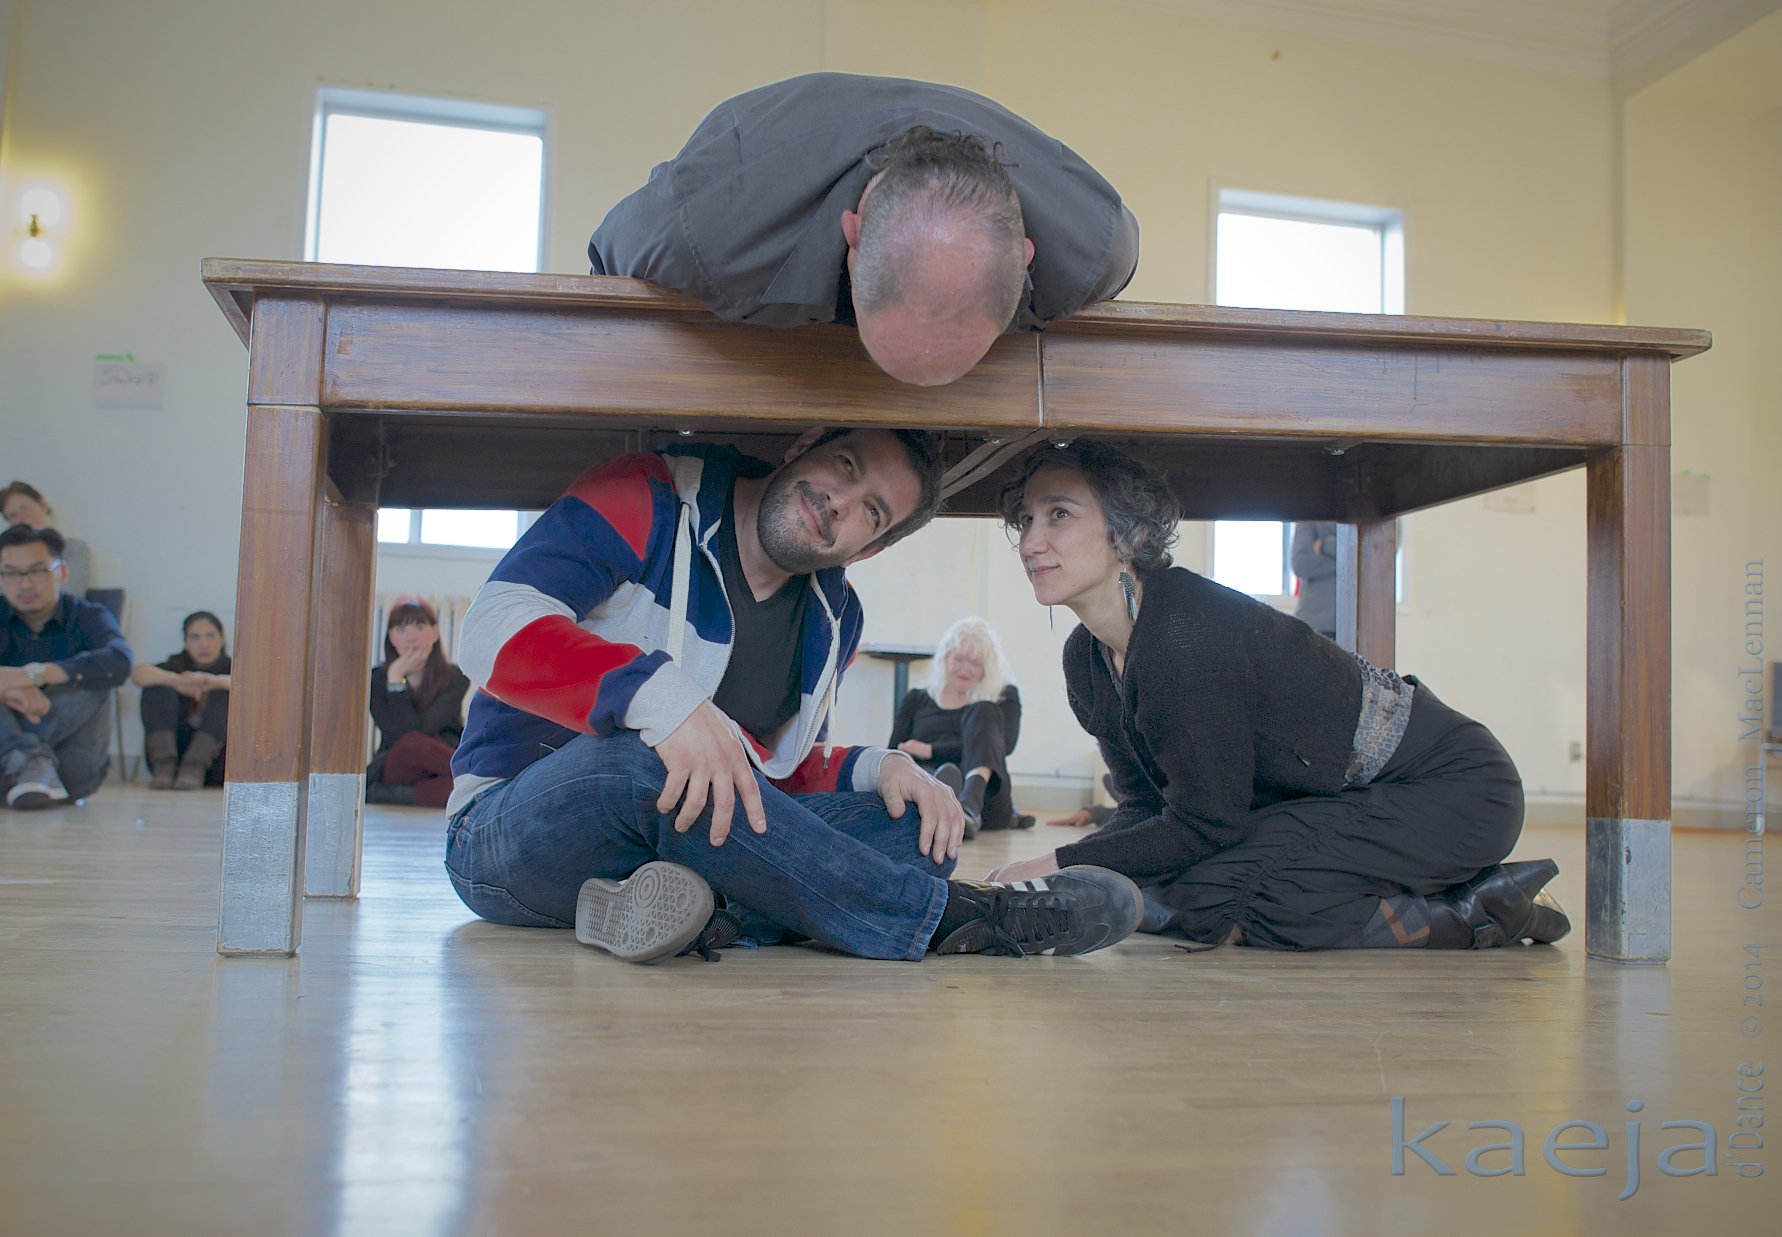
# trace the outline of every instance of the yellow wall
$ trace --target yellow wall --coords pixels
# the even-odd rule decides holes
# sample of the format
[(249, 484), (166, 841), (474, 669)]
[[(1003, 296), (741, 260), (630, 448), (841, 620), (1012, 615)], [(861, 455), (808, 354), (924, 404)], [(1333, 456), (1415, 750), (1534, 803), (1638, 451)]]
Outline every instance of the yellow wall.
[[(71, 194), (64, 264), (55, 281), (26, 282), (0, 262), (0, 471), (37, 482), (97, 552), (101, 576), (132, 590), (131, 634), (140, 653), (160, 657), (177, 645), (177, 617), (196, 606), (230, 610), (239, 504), (243, 353), (196, 278), (202, 256), (299, 257), (314, 88), (318, 81), (538, 105), (551, 114), (546, 268), (581, 272), (590, 228), (724, 96), (778, 77), (823, 68), (932, 77), (988, 91), (1074, 145), (1121, 187), (1144, 226), (1144, 260), (1129, 297), (1206, 301), (1211, 191), (1233, 186), (1394, 205), (1406, 211), (1410, 313), (1607, 322), (1616, 313), (1617, 105), (1606, 82), (1173, 15), (1156, 5), (973, 2), (512, 0), (497, 6), (403, 0), (315, 0), (297, 7), (208, 0), (122, 5), (101, 0), (13, 0), (0, 189), (56, 177)], [(1500, 731), (1536, 791), (1581, 792), (1583, 776), (1565, 746), (1583, 735), (1582, 478), (1571, 475), (1536, 484), (1533, 515), (1492, 514), (1477, 499), (1409, 520), (1401, 664)], [(1724, 795), (1737, 759), (1707, 665), (1684, 664), (1721, 620), (1713, 552), (1749, 531), (1774, 552), (1775, 505), (1756, 498), (1765, 480), (1756, 444), (1744, 450), (1762, 394), (1717, 353), (1678, 368), (1678, 419), (1701, 444), (1679, 432), (1679, 465), (1713, 470), (1716, 510), (1679, 534), (1678, 793)], [(1739, 289), (1745, 253), (1776, 271), (1774, 242), (1702, 269), (1664, 246), (1665, 217), (1699, 201), (1678, 173), (1701, 169), (1737, 199), (1724, 208), (1748, 229), (1775, 198), (1776, 130), (1751, 123), (1673, 142), (1673, 118), (1640, 116), (1632, 129), (1627, 280), (1635, 320), (1716, 329), (1725, 346), (1775, 324)], [(860, 571), (872, 639), (929, 641), (960, 612), (983, 610), (1008, 636), (1030, 704), (1017, 770), (1087, 778), (1092, 754), (1064, 712), (1055, 659), (1069, 616), (1050, 631), (994, 531), (945, 524)], [(129, 351), (167, 366), (167, 407), (157, 411), (95, 410), (89, 397), (93, 354)], [(889, 672), (867, 665), (842, 703), (843, 739), (881, 740), (889, 714)], [(898, 603), (912, 582), (968, 576), (957, 610), (912, 611)], [(1767, 158), (1767, 188), (1737, 168)]]
[(1736, 722), (1743, 690), (1734, 670), (1752, 660), (1744, 652), (1747, 563), (1762, 560), (1768, 572), (1767, 661), (1782, 660), (1782, 381), (1774, 365), (1782, 312), (1777, 293), (1782, 270), (1782, 108), (1757, 117), (1636, 100), (1628, 109), (1628, 313), (1636, 319), (1699, 322), (1716, 330), (1713, 351), (1673, 370), (1673, 468), (1709, 475), (1709, 516), (1679, 515), (1673, 521), (1675, 792), (1678, 797), (1737, 801), (1744, 791)]

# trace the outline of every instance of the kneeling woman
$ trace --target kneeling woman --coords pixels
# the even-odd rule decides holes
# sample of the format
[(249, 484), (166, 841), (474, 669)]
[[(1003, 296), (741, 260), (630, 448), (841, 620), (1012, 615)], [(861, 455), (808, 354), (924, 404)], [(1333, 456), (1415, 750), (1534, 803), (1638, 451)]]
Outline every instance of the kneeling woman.
[(367, 802), (444, 807), (452, 789), (451, 761), (464, 726), (463, 702), (470, 685), (463, 671), (447, 661), (439, 644), (438, 620), (433, 608), (417, 598), (407, 598), (392, 608), (387, 621), (384, 645), (385, 661), (373, 669), (369, 708), (380, 733), (379, 747), (366, 771)]
[(1485, 727), (1446, 707), (1424, 684), (1366, 664), (1294, 618), (1170, 563), (1179, 506), (1161, 479), (1139, 461), (1097, 442), (1035, 452), (1001, 497), (1001, 515), (1017, 535), (1022, 564), (1041, 604), (1067, 606), (1082, 622), (1064, 646), (1067, 692), (1078, 721), (1099, 741), (1120, 805), (1100, 831), (1052, 853), (998, 869), (991, 880), (1031, 879), (1070, 864), (1094, 864), (1126, 874), (1146, 889), (1145, 931), (1178, 931), (1192, 940), (1287, 949), (1379, 947), (1473, 948), (1562, 938), (1570, 923), (1543, 887), (1558, 871), (1551, 860), (1501, 865), (1522, 830), (1522, 783), (1508, 755)]
[(232, 684), (230, 658), (221, 621), (211, 612), (197, 611), (183, 619), (183, 650), (156, 665), (137, 665), (131, 679), (142, 687), (141, 706), (145, 755), (151, 771), (151, 788), (191, 790), (224, 784), (229, 697)]

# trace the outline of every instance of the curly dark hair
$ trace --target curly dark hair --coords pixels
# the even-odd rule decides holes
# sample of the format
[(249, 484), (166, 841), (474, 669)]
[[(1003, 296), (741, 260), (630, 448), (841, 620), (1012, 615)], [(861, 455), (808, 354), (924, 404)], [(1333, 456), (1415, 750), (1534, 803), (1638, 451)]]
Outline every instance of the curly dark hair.
[(1118, 555), (1141, 574), (1168, 568), (1174, 562), (1168, 548), (1177, 542), (1177, 524), (1183, 517), (1180, 503), (1162, 474), (1127, 451), (1100, 441), (1079, 439), (1062, 446), (1042, 446), (1024, 457), (1013, 479), (999, 492), (997, 512), (1012, 538), (1018, 538), (1020, 515), (1026, 483), (1043, 467), (1057, 465), (1080, 471), (1097, 497), (1108, 525), (1110, 540)]
[(909, 293), (903, 278), (911, 246), (919, 243), (924, 218), (971, 216), (1008, 256), (981, 290), (980, 313), (1007, 328), (1016, 316), (1026, 287), (1025, 226), (1019, 197), (999, 153), (978, 137), (917, 125), (898, 134), (868, 155), (865, 162), (878, 178), (861, 206), (861, 231), (851, 280), (856, 308), (866, 313), (900, 304)]

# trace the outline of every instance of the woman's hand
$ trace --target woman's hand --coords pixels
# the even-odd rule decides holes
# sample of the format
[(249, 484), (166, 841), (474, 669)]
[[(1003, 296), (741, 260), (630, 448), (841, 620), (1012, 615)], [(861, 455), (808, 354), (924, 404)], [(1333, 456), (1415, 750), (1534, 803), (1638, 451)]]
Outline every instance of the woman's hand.
[(176, 674), (169, 684), (179, 695), (194, 700), (201, 699), (206, 689), (203, 681), (207, 676), (200, 672), (188, 671)]
[(933, 749), (930, 743), (912, 739), (908, 739), (899, 744), (897, 750), (906, 754), (919, 761), (925, 761), (931, 759), (933, 754)]
[(986, 879), (992, 882), (1005, 883), (1039, 878), (1060, 871), (1055, 850), (1040, 856), (1003, 865), (989, 873)]
[(428, 651), (418, 651), (400, 655), (389, 663), (387, 673), (388, 682), (393, 684), (418, 672), (425, 663)]

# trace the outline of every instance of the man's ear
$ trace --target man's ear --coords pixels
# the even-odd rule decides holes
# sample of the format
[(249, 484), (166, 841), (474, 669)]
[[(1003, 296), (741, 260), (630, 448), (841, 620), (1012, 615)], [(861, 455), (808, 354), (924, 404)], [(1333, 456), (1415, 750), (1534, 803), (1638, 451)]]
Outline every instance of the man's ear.
[(788, 448), (782, 458), (782, 464), (789, 464), (810, 449), (825, 431), (823, 427), (811, 427), (802, 434)]
[(1025, 258), (1025, 264), (1030, 267), (1032, 264), (1035, 254), (1035, 246), (1030, 238), (1024, 238)]
[(845, 210), (841, 213), (841, 226), (847, 246), (850, 251), (858, 249), (861, 222), (862, 216), (857, 211)]

